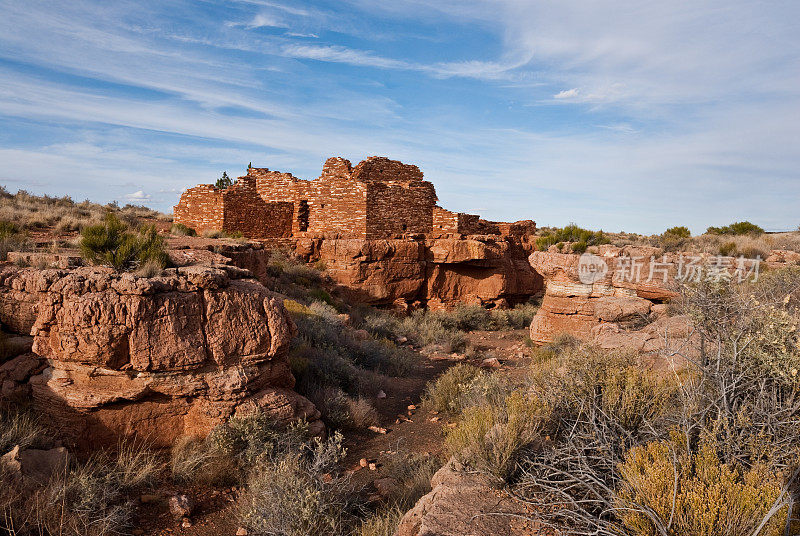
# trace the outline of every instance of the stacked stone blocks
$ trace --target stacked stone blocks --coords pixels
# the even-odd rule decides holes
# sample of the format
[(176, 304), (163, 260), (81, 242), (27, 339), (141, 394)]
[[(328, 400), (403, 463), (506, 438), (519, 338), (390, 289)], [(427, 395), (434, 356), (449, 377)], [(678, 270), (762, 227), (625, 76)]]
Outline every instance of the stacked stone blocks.
[(347, 159), (337, 157), (326, 160), (319, 178), (310, 181), (265, 168), (249, 168), (247, 174), (227, 189), (219, 189), (211, 185), (202, 185), (186, 190), (174, 210), (175, 222), (184, 224), (200, 232), (215, 231), (240, 232), (248, 238), (261, 239), (316, 235), (369, 239), (399, 237), (404, 235), (457, 234), (466, 235), (515, 234), (535, 232), (535, 226), (490, 222), (473, 215), (452, 212), (436, 206), (437, 198), (433, 184), (425, 180), (419, 167), (381, 157), (370, 157), (353, 167)]

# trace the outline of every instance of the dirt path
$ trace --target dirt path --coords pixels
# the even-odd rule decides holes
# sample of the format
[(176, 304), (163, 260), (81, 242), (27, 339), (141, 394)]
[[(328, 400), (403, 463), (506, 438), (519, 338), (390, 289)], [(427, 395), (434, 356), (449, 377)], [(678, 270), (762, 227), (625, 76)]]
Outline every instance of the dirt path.
[[(404, 377), (389, 378), (385, 390), (386, 398), (371, 400), (379, 414), (381, 425), (386, 434), (367, 430), (345, 432), (346, 457), (343, 463), (345, 469), (352, 472), (353, 481), (369, 495), (375, 491), (372, 483), (383, 476), (383, 468), (387, 460), (397, 452), (428, 453), (435, 456), (443, 454), (444, 430), (449, 421), (445, 416), (436, 415), (422, 408), (420, 403), (427, 384), (459, 361), (454, 359), (419, 354), (419, 366), (413, 373)], [(198, 503), (191, 527), (182, 527), (181, 522), (173, 520), (167, 509), (165, 501), (139, 505), (137, 511), (138, 529), (136, 533), (149, 536), (163, 536), (177, 534), (188, 536), (235, 536), (238, 526), (235, 520), (235, 503), (238, 489), (189, 489), (171, 490), (165, 488), (157, 491), (163, 495), (179, 492), (189, 495)], [(498, 332), (475, 331), (466, 335), (470, 343), (484, 358), (496, 357), (501, 365), (495, 372), (511, 374), (518, 373), (527, 362), (527, 352), (524, 342), (527, 330)], [(375, 469), (362, 468), (359, 461), (363, 458), (375, 464)]]

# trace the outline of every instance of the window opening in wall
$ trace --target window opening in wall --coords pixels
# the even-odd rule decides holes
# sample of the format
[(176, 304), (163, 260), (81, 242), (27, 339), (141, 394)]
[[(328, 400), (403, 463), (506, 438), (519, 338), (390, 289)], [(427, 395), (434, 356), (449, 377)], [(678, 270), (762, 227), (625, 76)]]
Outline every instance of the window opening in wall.
[(302, 200), (299, 202), (298, 215), (298, 219), (299, 231), (303, 232), (308, 230), (309, 222), (309, 218), (310, 210), (309, 205), (307, 200)]
[(402, 230), (405, 231), (407, 230), (407, 224), (402, 224)]

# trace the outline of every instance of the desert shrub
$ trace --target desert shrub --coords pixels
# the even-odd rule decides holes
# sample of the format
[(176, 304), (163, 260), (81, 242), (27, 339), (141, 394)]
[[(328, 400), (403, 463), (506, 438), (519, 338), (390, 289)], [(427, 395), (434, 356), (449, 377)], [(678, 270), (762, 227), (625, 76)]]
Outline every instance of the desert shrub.
[(420, 498), (431, 490), (431, 477), (442, 465), (442, 460), (437, 456), (406, 451), (400, 451), (386, 459), (382, 472), (388, 477), (395, 479), (399, 484), (395, 489), (386, 499), (390, 506), (399, 506), (404, 512), (414, 506)]
[(165, 250), (164, 238), (159, 235), (155, 225), (144, 225), (139, 231), (137, 239), (137, 248), (138, 250), (136, 259), (141, 264), (145, 264), (149, 263), (157, 265), (164, 269), (169, 263), (169, 257)]
[(399, 524), (405, 514), (406, 510), (396, 506), (392, 506), (380, 510), (363, 521), (356, 534), (359, 536), (394, 536), (397, 530)]
[(174, 481), (184, 484), (201, 483), (215, 485), (229, 485), (238, 482), (239, 468), (235, 465), (235, 460), (229, 456), (227, 451), (219, 447), (212, 438), (199, 438), (195, 436), (184, 436), (175, 441), (171, 448), (169, 465), (170, 473)]
[(733, 223), (726, 226), (718, 227), (710, 227), (706, 230), (708, 234), (723, 235), (744, 235), (748, 234), (755, 235), (759, 235), (765, 232), (763, 228), (748, 221), (742, 221)]
[(442, 460), (435, 456), (404, 451), (400, 451), (387, 458), (383, 470), (383, 474), (397, 481), (397, 485), (386, 499), (386, 504), (363, 520), (356, 534), (360, 536), (393, 536), (404, 514), (416, 504), (420, 498), (431, 490), (430, 480), (434, 474), (442, 465)]
[(214, 428), (206, 438), (187, 436), (178, 439), (171, 448), (169, 467), (173, 480), (183, 483), (200, 483), (220, 485), (238, 484), (246, 481), (253, 470), (262, 466), (269, 466), (287, 457), (292, 457), (304, 452), (309, 441), (307, 424), (300, 422), (293, 423), (287, 426), (281, 426), (261, 412), (245, 416), (234, 416), (225, 423)]
[(5, 513), (0, 522), (0, 530), (5, 529), (11, 534), (57, 534), (67, 536), (100, 536), (126, 533), (131, 527), (134, 508), (128, 497), (134, 490), (142, 489), (152, 481), (158, 466), (154, 454), (139, 446), (122, 444), (118, 453), (102, 453), (91, 458), (84, 463), (73, 463), (62, 473), (54, 474), (48, 482), (40, 487), (18, 489), (12, 479), (4, 481), (5, 486), (0, 491), (0, 508)]
[(460, 363), (450, 368), (432, 383), (427, 386), (423, 401), (430, 409), (441, 412), (458, 413), (462, 410), (461, 397), (475, 379), (485, 373), (473, 366), (465, 363)]
[(692, 237), (691, 236), (691, 231), (687, 227), (683, 226), (676, 226), (666, 230), (662, 235), (662, 237), (688, 238)]
[(27, 248), (27, 241), (17, 224), (9, 221), (0, 220), (0, 260), (6, 260), (8, 252), (13, 251), (19, 251)]
[[(702, 381), (693, 392), (695, 404), (704, 404), (713, 409), (702, 414), (702, 428), (715, 437), (724, 462), (736, 461), (746, 466), (767, 462), (773, 470), (782, 470), (791, 466), (800, 454), (800, 447), (795, 440), (794, 422), (800, 415), (800, 403), (795, 394), (800, 384), (800, 353), (797, 328), (796, 292), (798, 277), (796, 270), (790, 269), (751, 284), (703, 281), (683, 288), (682, 311), (693, 319), (698, 334), (705, 342), (699, 367), (702, 372)], [(763, 437), (769, 437), (771, 441), (764, 443)]]
[(206, 238), (214, 239), (223, 238), (226, 236), (225, 232), (221, 230), (207, 230), (203, 232), (203, 237)]
[(203, 232), (203, 238), (218, 239), (222, 239), (226, 238), (231, 239), (242, 239), (245, 237), (241, 231), (212, 230), (207, 230)]
[(723, 256), (737, 256), (737, 246), (735, 242), (724, 242), (719, 247), (719, 254)]
[(636, 356), (622, 352), (605, 352), (594, 347), (579, 346), (564, 349), (549, 360), (539, 363), (530, 378), (530, 392), (537, 395), (537, 428), (542, 436), (549, 438), (539, 449), (526, 451), (519, 462), (521, 472), (516, 488), (518, 493), (535, 507), (543, 509), (545, 522), (557, 527), (583, 532), (597, 530), (597, 534), (621, 534), (625, 532), (602, 532), (610, 524), (619, 523), (618, 518), (608, 521), (614, 515), (607, 509), (619, 480), (618, 467), (629, 448), (656, 439), (672, 425), (671, 420), (678, 405), (679, 385), (673, 376), (649, 370), (641, 365)]
[(214, 449), (218, 449), (226, 456), (232, 459), (240, 467), (246, 469), (263, 460), (272, 460), (280, 458), (291, 452), (300, 451), (307, 438), (307, 426), (303, 423), (296, 423), (283, 428), (279, 426), (265, 414), (259, 412), (254, 414), (242, 417), (233, 417), (225, 423), (214, 428), (209, 436), (209, 443)]
[[(394, 340), (403, 337), (418, 347), (438, 346), (445, 352), (457, 352), (465, 349), (467, 342), (463, 332), (459, 327), (459, 314), (462, 321), (474, 320), (475, 316), (472, 312), (472, 308), (465, 308), (466, 313), (445, 311), (433, 312), (422, 310), (414, 311), (411, 315), (404, 317), (399, 317), (390, 313), (373, 310), (366, 313), (364, 317), (364, 328), (376, 337)], [(479, 316), (484, 314), (478, 311)]]
[(446, 352), (461, 352), (466, 348), (467, 342), (463, 332), (479, 330), (496, 331), (521, 328), (527, 326), (535, 314), (537, 307), (530, 303), (516, 305), (513, 309), (487, 309), (478, 305), (460, 305), (451, 309), (436, 311), (418, 310), (406, 317), (399, 317), (390, 313), (375, 310), (367, 311), (364, 317), (364, 328), (376, 336), (391, 339), (406, 338), (418, 346), (441, 345)]
[(18, 234), (20, 231), (19, 227), (15, 223), (8, 221), (0, 221), (0, 239), (4, 239)]
[(336, 429), (353, 429), (366, 428), (370, 426), (377, 426), (379, 422), (377, 411), (368, 400), (362, 397), (352, 397), (335, 387), (322, 387), (314, 389), (306, 395), (313, 402), (317, 408), (321, 412), (326, 423)]
[(668, 229), (657, 238), (660, 246), (669, 251), (680, 250), (688, 243), (691, 237), (691, 232), (686, 226), (677, 226)]
[(684, 360), (684, 369), (665, 374), (650, 371), (625, 360), (582, 348), (567, 351), (540, 365), (532, 380), (532, 390), (547, 401), (551, 417), (544, 431), (552, 440), (541, 451), (529, 453), (521, 464), (524, 472), (516, 491), (543, 514), (544, 523), (577, 533), (654, 535), (703, 534), (779, 534), (793, 530), (787, 519), (800, 456), (796, 423), (800, 417), (797, 295), (800, 279), (797, 269), (772, 273), (759, 282), (744, 284), (704, 281), (683, 287), (680, 311), (692, 318), (695, 336), (703, 343), (692, 345), (693, 353), (684, 356), (682, 347), (670, 351)]
[(768, 250), (763, 249), (760, 244), (745, 244), (741, 246), (737, 246), (738, 254), (744, 258), (753, 259), (757, 258), (766, 259), (769, 255)]
[(83, 257), (92, 264), (100, 264), (109, 265), (119, 270), (126, 269), (147, 263), (157, 264), (164, 268), (168, 263), (168, 256), (165, 251), (163, 238), (158, 233), (154, 226), (145, 226), (137, 233), (129, 232), (127, 226), (112, 213), (108, 213), (103, 224), (86, 227), (81, 233), (80, 251)]
[[(622, 524), (636, 536), (654, 536), (661, 534), (676, 536), (687, 534), (733, 536), (754, 534), (782, 493), (782, 483), (761, 466), (744, 469), (721, 462), (711, 444), (702, 442), (696, 452), (686, 453), (686, 447), (673, 441), (659, 441), (632, 448), (626, 455), (620, 469), (622, 480), (616, 506), (620, 509)], [(784, 533), (782, 519), (786, 518), (788, 507), (782, 507), (758, 533), (765, 536), (779, 536)]]
[(509, 329), (518, 329), (525, 328), (529, 326), (538, 309), (538, 305), (530, 302), (519, 304), (509, 309), (491, 309), (492, 322), (491, 327), (496, 330)]
[(174, 235), (181, 236), (197, 236), (196, 230), (185, 225), (181, 223), (174, 223), (170, 229), (170, 233)]
[(580, 254), (584, 253), (587, 249), (588, 248), (588, 244), (583, 241), (579, 241), (581, 242), (576, 242), (571, 244), (571, 252), (573, 253)]
[(543, 418), (548, 413), (539, 398), (527, 393), (513, 392), (506, 396), (501, 404), (473, 405), (465, 408), (457, 423), (457, 426), (448, 432), (446, 440), (447, 451), (475, 469), (487, 473), (496, 479), (498, 483), (505, 483), (510, 480), (519, 454), (536, 439)]
[(585, 251), (586, 247), (591, 246), (609, 243), (608, 237), (601, 231), (591, 231), (580, 227), (574, 224), (571, 224), (563, 228), (556, 228), (543, 231), (543, 234), (536, 239), (536, 245), (539, 250), (545, 250), (550, 246), (556, 244), (561, 244), (560, 249), (565, 241), (573, 243), (572, 247), (574, 252), (582, 252), (575, 249), (576, 247), (581, 248)]
[(295, 314), (294, 318), (298, 328), (298, 336), (293, 343), (293, 353), (295, 357), (302, 357), (306, 359), (308, 366), (306, 378), (300, 380), (300, 384), (307, 380), (321, 386), (335, 386), (350, 394), (358, 394), (377, 390), (379, 387), (369, 386), (374, 377), (363, 375), (360, 370), (373, 371), (381, 374), (402, 375), (415, 366), (413, 353), (385, 339), (377, 340), (373, 338), (362, 339), (356, 336), (355, 330), (345, 325), (334, 308), (322, 302), (313, 302), (303, 311)]
[(292, 297), (305, 301), (315, 300), (327, 303), (335, 307), (339, 306), (335, 299), (322, 287), (327, 281), (325, 274), (316, 266), (309, 266), (291, 252), (277, 249), (271, 252), (266, 264), (267, 274), (274, 279), (272, 285), (275, 290)]
[(4, 404), (0, 406), (0, 455), (5, 454), (17, 445), (23, 448), (43, 448), (49, 437), (46, 428), (36, 416), (29, 412)]
[[(330, 294), (325, 290), (321, 288), (314, 288), (309, 291), (309, 297), (315, 301), (322, 302), (335, 309), (336, 303)], [(320, 273), (314, 270), (314, 276), (318, 279)]]
[(258, 463), (247, 480), (247, 489), (240, 499), (239, 512), (240, 523), (252, 534), (259, 536), (275, 535), (302, 536), (312, 534), (347, 535), (356, 522), (355, 495), (347, 477), (338, 474), (336, 464), (345, 455), (341, 435), (337, 433), (326, 440), (313, 439), (305, 451), (294, 452), (269, 462)]

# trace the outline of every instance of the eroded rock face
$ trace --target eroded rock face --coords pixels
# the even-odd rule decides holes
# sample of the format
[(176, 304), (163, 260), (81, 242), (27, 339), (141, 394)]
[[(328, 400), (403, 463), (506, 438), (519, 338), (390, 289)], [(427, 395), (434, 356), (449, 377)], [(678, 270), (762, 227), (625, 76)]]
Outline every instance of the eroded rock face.
[[(612, 246), (600, 246), (595, 259), (605, 264), (601, 277), (581, 277), (580, 255), (538, 251), (530, 254), (529, 261), (534, 270), (544, 277), (546, 288), (541, 307), (532, 321), (529, 335), (536, 344), (550, 343), (558, 333), (569, 333), (580, 338), (592, 340), (594, 328), (605, 323), (612, 323), (626, 327), (648, 324), (652, 320), (653, 306), (666, 302), (677, 296), (672, 284), (676, 266), (666, 267), (668, 263), (658, 264), (664, 260), (659, 249), (643, 247), (616, 248)], [(620, 259), (637, 259), (636, 265), (629, 265)]]
[(307, 261), (322, 261), (331, 277), (355, 300), (375, 305), (418, 304), (434, 309), (464, 303), (484, 305), (507, 305), (522, 302), (543, 291), (543, 279), (532, 269), (527, 260), (529, 245), (515, 237), (485, 236), (474, 237), (364, 240), (323, 238), (298, 240), (295, 247), (296, 252)]
[[(253, 410), (265, 411), (281, 422), (307, 417), (313, 431), (322, 432), (319, 414), (311, 403), (291, 390), (294, 384), (287, 360), (288, 347), (295, 328), (279, 298), (240, 269), (232, 266), (190, 266), (165, 271), (161, 277), (141, 278), (100, 268), (80, 268), (72, 270), (40, 270), (7, 268), (0, 273), (0, 321), (9, 328), (33, 335), (33, 357), (46, 359), (47, 366), (28, 380), (36, 406), (52, 418), (75, 443), (86, 446), (116, 442), (120, 437), (135, 436), (165, 446), (184, 433), (202, 435), (232, 415)], [(35, 367), (31, 359), (16, 358), (20, 361), (0, 372), (14, 381)]]

